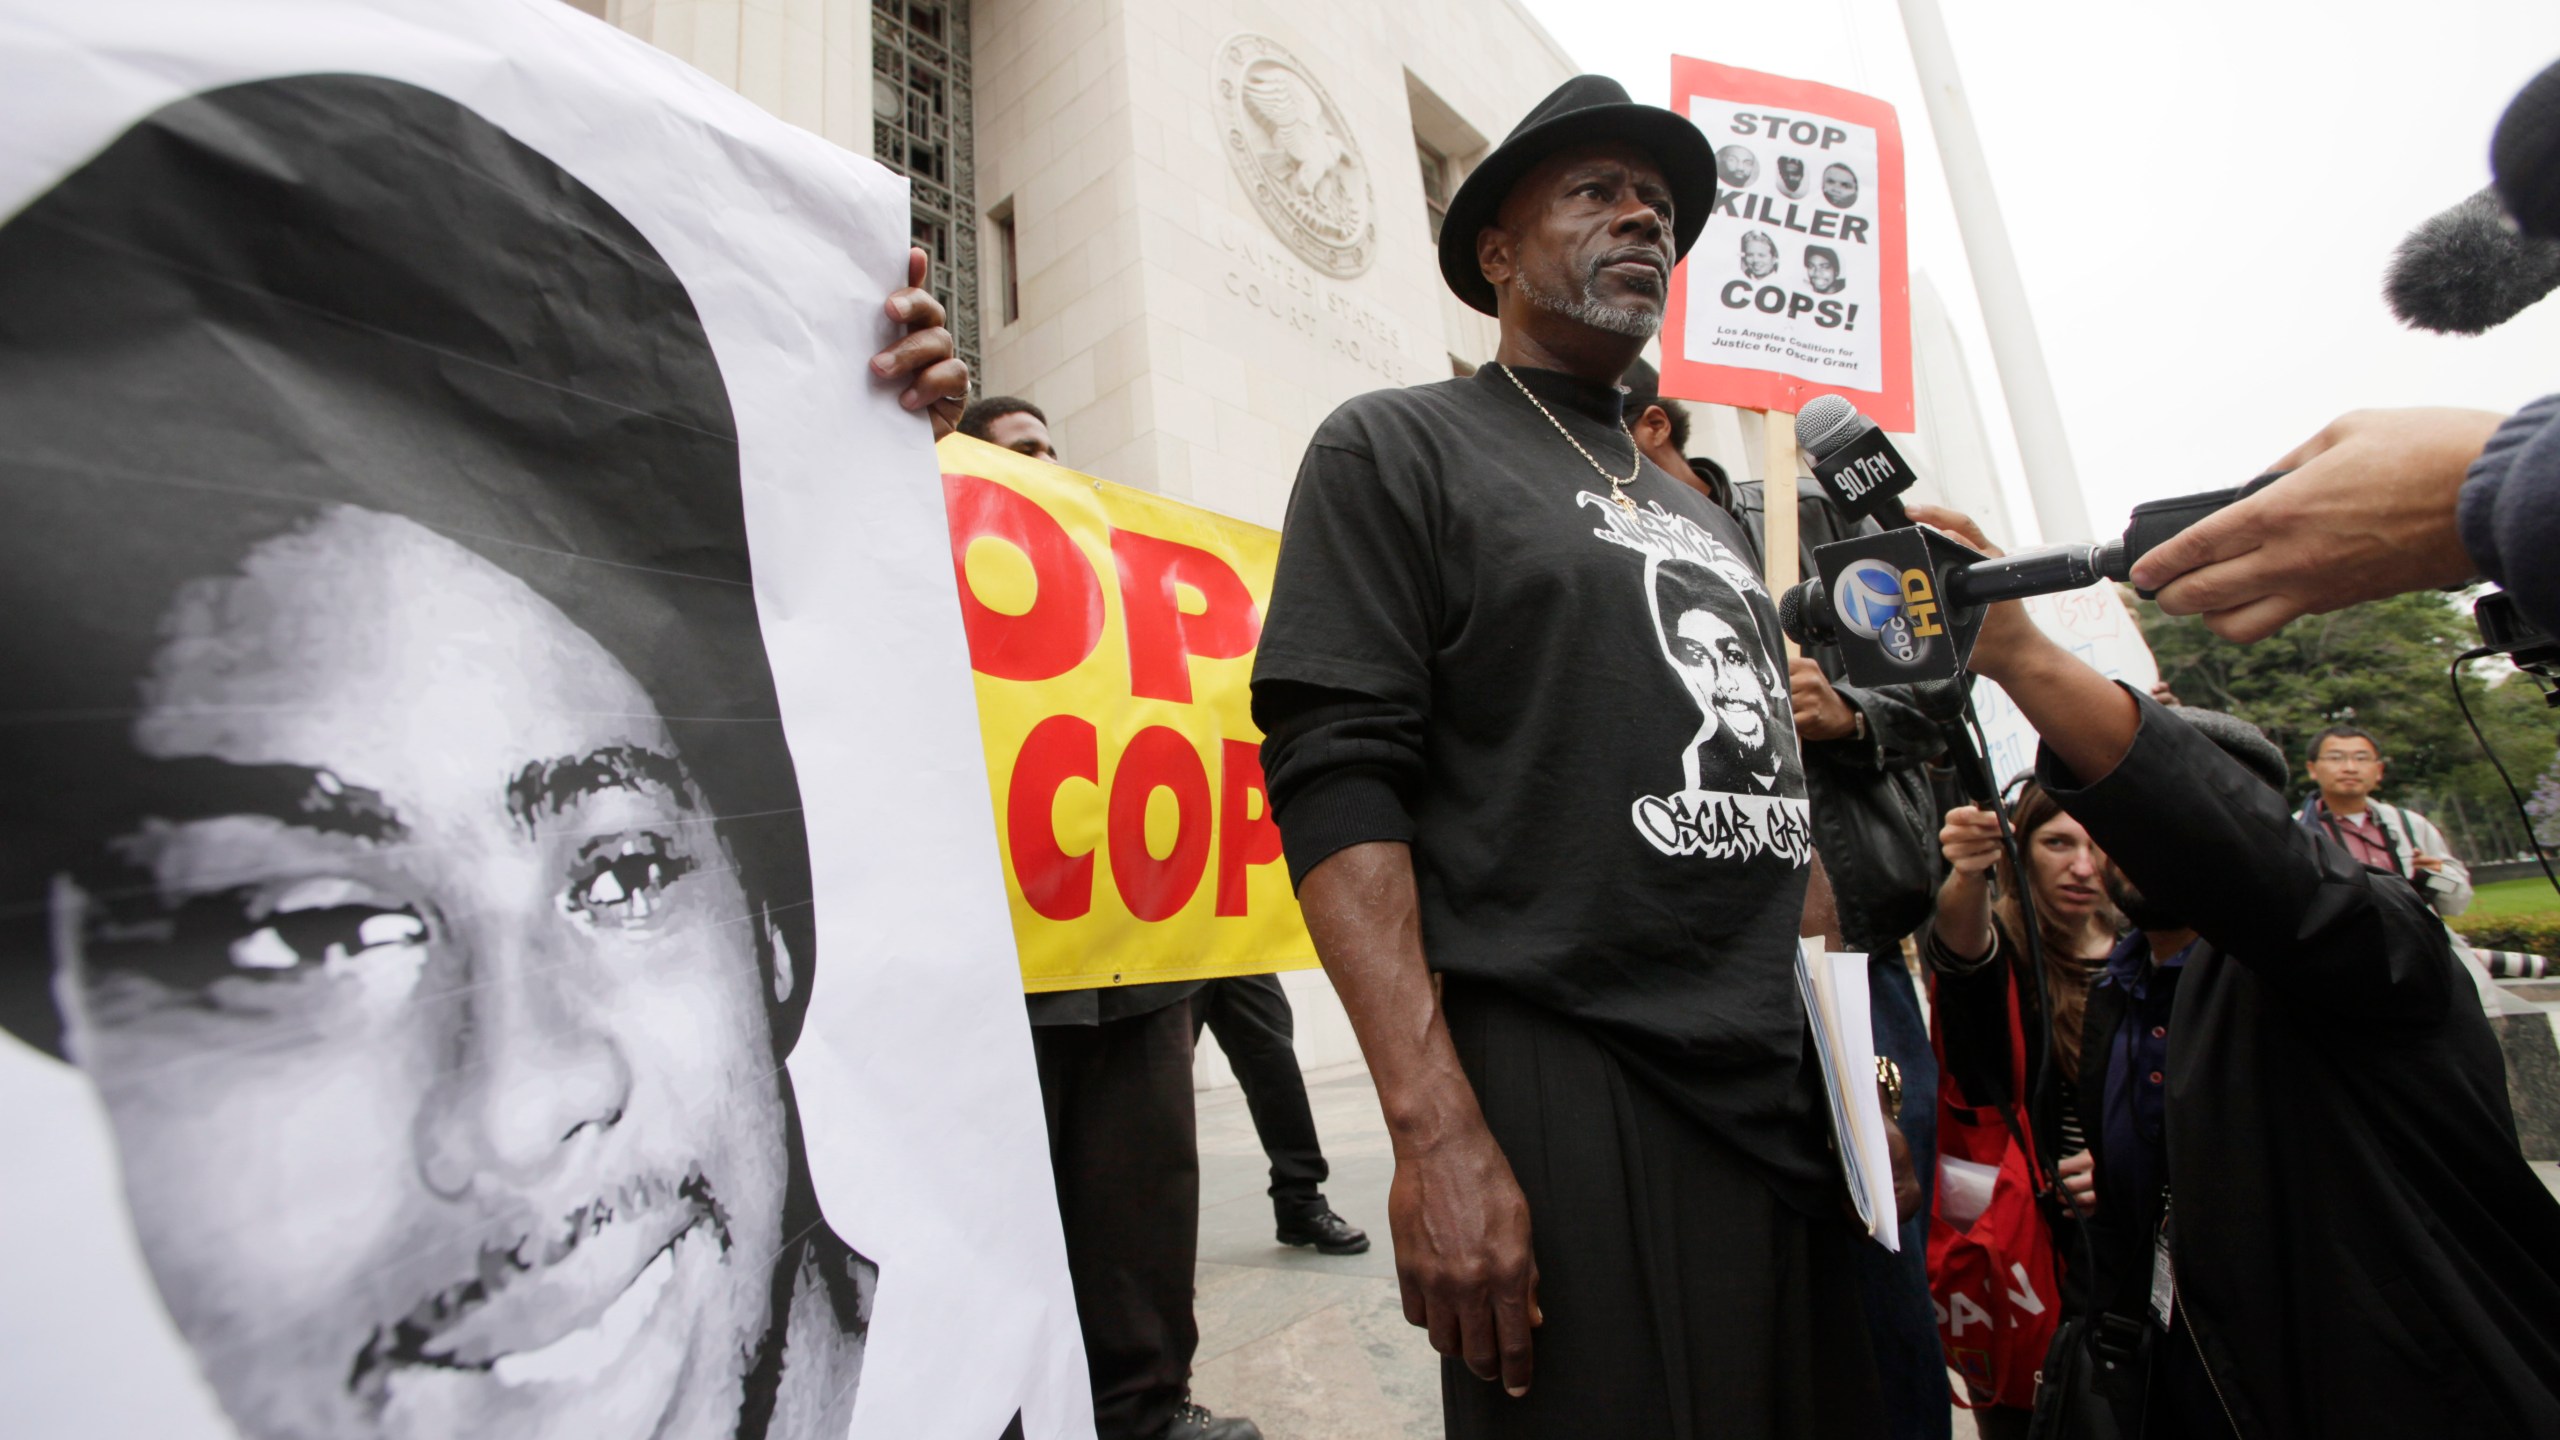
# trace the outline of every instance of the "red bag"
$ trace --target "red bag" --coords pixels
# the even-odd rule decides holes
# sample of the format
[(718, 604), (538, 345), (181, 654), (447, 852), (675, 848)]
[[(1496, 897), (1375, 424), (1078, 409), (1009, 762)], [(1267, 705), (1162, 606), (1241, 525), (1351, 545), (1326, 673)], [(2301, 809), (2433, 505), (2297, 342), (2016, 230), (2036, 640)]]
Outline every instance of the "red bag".
[[(1991, 1200), (1978, 1218), (1960, 1231), (1934, 1206), (1926, 1252), (1930, 1292), (1948, 1365), (1966, 1380), (1973, 1395), (1954, 1397), (1958, 1406), (2032, 1407), (2037, 1378), (2063, 1313), (2054, 1241), (2037, 1199), (2050, 1189), (2050, 1179), (2037, 1159), (2023, 1103), (2002, 1107), (1969, 1107), (1945, 1058), (1944, 1038), (1932, 1003), (1932, 1043), (1940, 1064), (1937, 1146), (1941, 1158), (1965, 1160), (1997, 1169)], [(2027, 1094), (2025, 1052), (2015, 971), (2008, 975), (2007, 1001), (2013, 1097)]]

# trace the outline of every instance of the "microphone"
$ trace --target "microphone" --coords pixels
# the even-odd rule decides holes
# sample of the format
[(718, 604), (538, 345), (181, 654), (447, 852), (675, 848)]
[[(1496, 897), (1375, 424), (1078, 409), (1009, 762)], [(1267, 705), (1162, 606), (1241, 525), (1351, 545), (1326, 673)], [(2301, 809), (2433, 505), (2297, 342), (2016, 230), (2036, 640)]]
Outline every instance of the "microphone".
[(2560, 62), (2531, 79), (2510, 104), (2493, 132), (2490, 157), (2494, 186), (2506, 207), (2526, 236), (2560, 240)]
[(2145, 502), (2135, 507), (2124, 534), (2106, 542), (2052, 545), (2008, 556), (1986, 557), (1942, 533), (1915, 525), (1842, 540), (1816, 548), (1817, 575), (1792, 587), (1777, 599), (1781, 626), (1800, 646), (1840, 646), (1853, 683), (1870, 687), (1959, 677), (1988, 604), (2074, 590), (2106, 580), (2121, 582), (2148, 551), (2205, 517), (2281, 478), (2276, 471), (2234, 488)]
[(1910, 524), (1898, 497), (1913, 484), (1917, 474), (1903, 461), (1883, 432), (1839, 395), (1822, 395), (1809, 402), (1796, 418), (1796, 441), (1812, 460), (1813, 472), (1837, 508), (1856, 519), (1876, 518), (1893, 529)]
[(1947, 575), (1939, 591), (1949, 606), (1980, 605), (2086, 588), (2102, 579), (2122, 581), (2130, 569), (2122, 540), (2099, 544), (2060, 544), (1979, 561)]
[[(1977, 559), (1944, 573), (1936, 584), (1913, 585), (1906, 579), (1901, 587), (1921, 596), (1933, 592), (1947, 608), (1976, 606), (2080, 589), (2104, 579), (2122, 581), (2130, 568), (2122, 540), (2099, 544), (2056, 545), (1999, 557)], [(1837, 644), (1840, 634), (1828, 587), (1818, 576), (1798, 583), (1781, 594), (1777, 603), (1781, 628), (1801, 646)]]
[(2560, 287), (2560, 240), (2519, 233), (2496, 192), (2484, 189), (2424, 222), (2399, 243), (2385, 275), (2385, 297), (2394, 315), (2411, 328), (2452, 334), (2479, 335), (2505, 322)]

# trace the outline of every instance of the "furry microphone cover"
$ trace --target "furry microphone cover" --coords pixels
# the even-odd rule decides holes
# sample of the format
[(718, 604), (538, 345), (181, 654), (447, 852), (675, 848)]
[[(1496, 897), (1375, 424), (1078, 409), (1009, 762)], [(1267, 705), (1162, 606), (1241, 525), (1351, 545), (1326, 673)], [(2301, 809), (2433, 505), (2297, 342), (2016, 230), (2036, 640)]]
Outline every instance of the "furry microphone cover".
[(2385, 295), (2393, 313), (2411, 328), (2477, 336), (2506, 321), (2560, 286), (2560, 240), (2537, 239), (2519, 233), (2494, 190), (2482, 190), (2421, 224), (2398, 245), (2385, 278)]

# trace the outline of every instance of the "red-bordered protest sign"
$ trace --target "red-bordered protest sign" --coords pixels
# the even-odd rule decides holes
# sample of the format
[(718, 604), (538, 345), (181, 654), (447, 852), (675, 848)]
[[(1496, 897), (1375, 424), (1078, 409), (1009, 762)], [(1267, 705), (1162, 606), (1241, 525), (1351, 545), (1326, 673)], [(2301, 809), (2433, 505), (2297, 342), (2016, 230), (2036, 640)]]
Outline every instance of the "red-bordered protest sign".
[(1815, 395), (1840, 394), (1886, 430), (1910, 431), (1913, 420), (1905, 177), (1901, 136), (1894, 108), (1880, 99), (1828, 86), (1673, 56), (1672, 107), (1698, 124), (1719, 153), (1716, 209), (1674, 280), (1663, 338), (1662, 390), (1685, 399), (1792, 413)]

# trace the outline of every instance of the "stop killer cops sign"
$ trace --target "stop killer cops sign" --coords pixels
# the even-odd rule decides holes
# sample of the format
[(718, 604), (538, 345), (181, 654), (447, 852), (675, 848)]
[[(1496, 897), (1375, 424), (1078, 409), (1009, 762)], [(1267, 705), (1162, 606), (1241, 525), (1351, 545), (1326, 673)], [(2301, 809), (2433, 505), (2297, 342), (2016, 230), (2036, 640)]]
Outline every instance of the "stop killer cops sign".
[(1909, 431), (1913, 421), (1903, 147), (1894, 110), (1882, 100), (1826, 86), (1674, 56), (1673, 106), (1699, 126), (1717, 152), (1717, 200), (1706, 226), (1675, 277), (1664, 335), (1664, 392), (1705, 402), (1794, 412), (1816, 394), (1840, 394), (1887, 431)]

